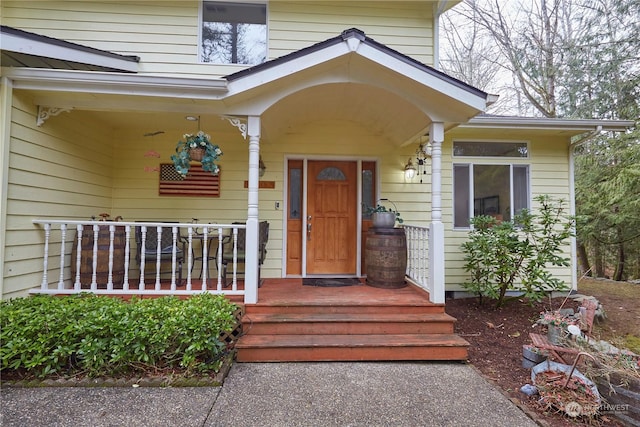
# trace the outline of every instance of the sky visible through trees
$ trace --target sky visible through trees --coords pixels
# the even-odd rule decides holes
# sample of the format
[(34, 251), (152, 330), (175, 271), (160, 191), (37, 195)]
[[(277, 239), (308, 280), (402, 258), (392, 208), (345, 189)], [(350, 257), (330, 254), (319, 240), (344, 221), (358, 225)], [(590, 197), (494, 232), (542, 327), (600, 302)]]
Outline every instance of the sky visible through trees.
[(576, 148), (576, 197), (578, 252), (582, 273), (601, 277), (605, 276), (620, 280), (640, 278), (640, 132), (637, 125), (640, 120), (640, 0), (466, 0), (446, 13), (441, 22), (441, 70), (488, 92), (499, 94), (501, 99), (488, 111), (493, 114), (548, 117), (634, 120), (637, 126), (623, 134), (600, 134)]

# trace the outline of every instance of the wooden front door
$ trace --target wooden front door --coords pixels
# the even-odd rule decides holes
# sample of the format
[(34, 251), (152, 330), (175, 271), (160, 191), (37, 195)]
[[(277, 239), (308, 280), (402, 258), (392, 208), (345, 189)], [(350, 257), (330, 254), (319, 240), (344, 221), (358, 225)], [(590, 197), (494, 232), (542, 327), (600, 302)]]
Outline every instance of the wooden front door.
[(307, 200), (306, 259), (306, 273), (310, 275), (317, 274), (356, 274), (357, 244), (357, 162), (341, 161), (308, 161)]

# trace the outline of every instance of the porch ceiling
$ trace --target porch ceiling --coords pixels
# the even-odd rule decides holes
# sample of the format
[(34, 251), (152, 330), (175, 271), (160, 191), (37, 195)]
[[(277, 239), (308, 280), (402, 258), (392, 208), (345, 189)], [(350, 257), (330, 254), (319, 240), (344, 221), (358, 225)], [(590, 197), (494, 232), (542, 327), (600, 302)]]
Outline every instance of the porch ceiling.
[(329, 121), (333, 120), (353, 122), (369, 130), (373, 134), (381, 136), (398, 145), (424, 131), (425, 124), (430, 122), (429, 118), (414, 105), (402, 98), (384, 89), (360, 84), (333, 83), (306, 89), (287, 96), (265, 112), (263, 116), (264, 135), (274, 139), (281, 135), (296, 132), (296, 128), (315, 121)]

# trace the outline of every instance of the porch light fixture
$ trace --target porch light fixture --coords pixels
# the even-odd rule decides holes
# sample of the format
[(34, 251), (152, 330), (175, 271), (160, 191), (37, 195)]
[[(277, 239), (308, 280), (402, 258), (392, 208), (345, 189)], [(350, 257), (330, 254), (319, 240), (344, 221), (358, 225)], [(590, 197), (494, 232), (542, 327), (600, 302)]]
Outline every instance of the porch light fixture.
[(414, 164), (412, 158), (409, 158), (407, 163), (404, 168), (405, 179), (411, 181), (417, 174), (420, 178), (420, 183), (424, 182), (423, 181), (423, 175), (427, 175), (427, 164), (426, 162), (429, 157), (431, 157), (432, 148), (430, 143), (420, 143), (418, 148), (416, 150), (416, 160), (417, 168)]
[(411, 158), (409, 158), (407, 163), (404, 168), (405, 179), (407, 180), (411, 180), (415, 177), (416, 173), (416, 169), (413, 163)]

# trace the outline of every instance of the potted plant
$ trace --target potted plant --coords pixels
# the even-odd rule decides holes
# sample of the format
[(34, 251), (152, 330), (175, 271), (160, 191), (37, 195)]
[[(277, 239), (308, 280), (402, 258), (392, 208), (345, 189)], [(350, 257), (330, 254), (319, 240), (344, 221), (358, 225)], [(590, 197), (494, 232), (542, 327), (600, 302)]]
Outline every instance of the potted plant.
[(189, 170), (191, 161), (197, 161), (201, 162), (203, 170), (210, 172), (214, 175), (218, 174), (220, 169), (216, 162), (223, 153), (218, 145), (212, 143), (209, 135), (200, 130), (197, 134), (183, 134), (183, 140), (178, 141), (176, 148), (176, 154), (172, 155), (171, 159), (177, 172), (183, 176), (187, 175)]
[[(393, 202), (389, 202), (394, 206), (395, 209), (388, 208), (378, 202), (375, 207), (371, 206), (365, 206), (365, 213), (372, 216), (373, 227), (380, 228), (393, 228), (397, 220), (398, 224), (402, 224), (403, 220), (397, 210), (397, 208)], [(385, 198), (380, 200), (386, 200)]]
[(564, 334), (564, 330), (570, 325), (576, 323), (574, 319), (562, 313), (558, 310), (554, 311), (545, 311), (540, 313), (540, 318), (537, 323), (547, 326), (547, 336), (549, 341), (553, 344), (559, 344)]

